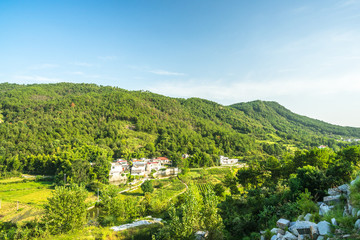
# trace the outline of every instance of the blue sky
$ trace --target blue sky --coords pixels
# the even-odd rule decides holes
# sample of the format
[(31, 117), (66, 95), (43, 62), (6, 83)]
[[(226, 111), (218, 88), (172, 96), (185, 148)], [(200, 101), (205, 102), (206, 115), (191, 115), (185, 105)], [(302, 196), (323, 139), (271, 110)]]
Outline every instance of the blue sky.
[(0, 82), (28, 83), (82, 82), (116, 86), (131, 90), (143, 89), (173, 97), (202, 97), (225, 105), (259, 99), (276, 101), (297, 113), (336, 124), (360, 127), (360, 41), (360, 0), (278, 1), (183, 0), (105, 1), (74, 1), (0, 0)]

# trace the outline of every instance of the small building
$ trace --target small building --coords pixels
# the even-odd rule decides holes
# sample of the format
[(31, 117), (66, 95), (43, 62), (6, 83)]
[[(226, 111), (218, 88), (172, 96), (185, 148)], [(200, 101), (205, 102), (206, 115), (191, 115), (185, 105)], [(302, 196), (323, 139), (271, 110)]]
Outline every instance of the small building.
[(109, 181), (118, 181), (121, 177), (121, 173), (122, 175), (125, 171), (125, 170), (124, 166), (116, 162), (112, 162), (114, 163), (111, 163), (111, 167), (109, 173)]
[(133, 165), (131, 169), (131, 175), (139, 175), (144, 176), (146, 172), (146, 162), (140, 160), (138, 161), (133, 161)]
[(236, 164), (238, 163), (238, 159), (231, 159), (227, 157), (223, 156), (220, 155), (220, 165), (231, 165)]
[(146, 166), (146, 170), (149, 174), (152, 170), (159, 171), (162, 167), (162, 166), (160, 162), (148, 162)]
[(151, 160), (154, 162), (159, 162), (163, 165), (171, 165), (172, 163), (172, 161), (165, 157), (159, 157)]
[(175, 167), (172, 167), (168, 168), (158, 171), (156, 175), (159, 176), (168, 176), (175, 175), (179, 174), (180, 170), (179, 172), (179, 168)]

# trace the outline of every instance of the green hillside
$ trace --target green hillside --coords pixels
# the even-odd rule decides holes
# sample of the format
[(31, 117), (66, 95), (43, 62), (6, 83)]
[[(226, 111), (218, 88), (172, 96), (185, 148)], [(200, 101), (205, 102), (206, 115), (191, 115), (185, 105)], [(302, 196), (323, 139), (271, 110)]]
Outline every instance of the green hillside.
[[(110, 159), (115, 158), (153, 157), (164, 155), (172, 158), (175, 164), (186, 166), (216, 165), (219, 154), (242, 157), (257, 155), (280, 155), (291, 148), (309, 148), (323, 144), (336, 148), (345, 144), (336, 140), (343, 136), (360, 137), (360, 129), (336, 126), (295, 114), (276, 103), (258, 101), (225, 106), (207, 100), (195, 98), (185, 99), (172, 98), (144, 91), (129, 91), (114, 87), (105, 87), (92, 84), (77, 84), (69, 83), (22, 85), (3, 83), (0, 87), (0, 166), (0, 172), (17, 170), (32, 173), (42, 173), (55, 174), (65, 158), (71, 162), (77, 159), (93, 161), (100, 156)], [(180, 159), (183, 153), (197, 156), (185, 162)]]
[(276, 102), (264, 101), (257, 101), (233, 104), (229, 106), (240, 110), (249, 117), (256, 120), (262, 124), (264, 128), (271, 132), (277, 132), (275, 133), (283, 138), (301, 140), (305, 144), (307, 143), (311, 145), (314, 139), (323, 138), (331, 138), (327, 141), (330, 146), (338, 144), (335, 139), (339, 140), (343, 137), (360, 138), (360, 129), (352, 127), (345, 127), (334, 125), (318, 120), (296, 114), (287, 109)]

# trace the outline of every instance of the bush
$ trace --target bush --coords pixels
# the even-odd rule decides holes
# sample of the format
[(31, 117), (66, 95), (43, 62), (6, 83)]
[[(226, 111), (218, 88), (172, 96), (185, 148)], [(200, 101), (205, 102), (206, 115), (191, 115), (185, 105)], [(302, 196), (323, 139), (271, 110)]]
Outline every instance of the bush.
[(97, 181), (92, 181), (94, 182), (91, 182), (86, 185), (86, 189), (89, 191), (95, 192), (99, 189), (100, 189), (105, 185)]
[(302, 214), (311, 213), (315, 213), (319, 211), (318, 207), (315, 202), (312, 201), (312, 197), (310, 191), (309, 193), (307, 189), (305, 189), (305, 192), (300, 194), (300, 195), (297, 201), (299, 208), (302, 213)]
[(85, 200), (87, 196), (87, 193), (84, 188), (76, 185), (71, 185), (70, 187), (66, 187), (62, 186), (56, 187), (52, 195), (48, 200), (48, 203), (45, 207), (45, 219), (49, 227), (49, 230), (53, 233), (60, 233), (67, 232), (73, 229), (81, 228), (85, 224), (86, 220), (86, 215), (87, 213)]
[(151, 193), (155, 190), (154, 189), (151, 181), (150, 180), (146, 180), (141, 186), (141, 188), (144, 193), (144, 194), (148, 192)]

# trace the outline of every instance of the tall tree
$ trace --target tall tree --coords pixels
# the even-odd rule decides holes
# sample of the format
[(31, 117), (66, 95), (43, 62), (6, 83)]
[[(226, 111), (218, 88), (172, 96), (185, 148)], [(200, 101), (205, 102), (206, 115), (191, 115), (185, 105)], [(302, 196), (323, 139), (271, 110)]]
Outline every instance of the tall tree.
[(54, 233), (60, 233), (67, 232), (73, 229), (77, 229), (83, 227), (86, 222), (86, 205), (85, 200), (87, 196), (87, 193), (84, 188), (76, 185), (71, 185), (70, 187), (58, 186), (52, 194), (52, 196), (48, 199), (48, 203), (45, 207), (45, 218), (51, 232)]

